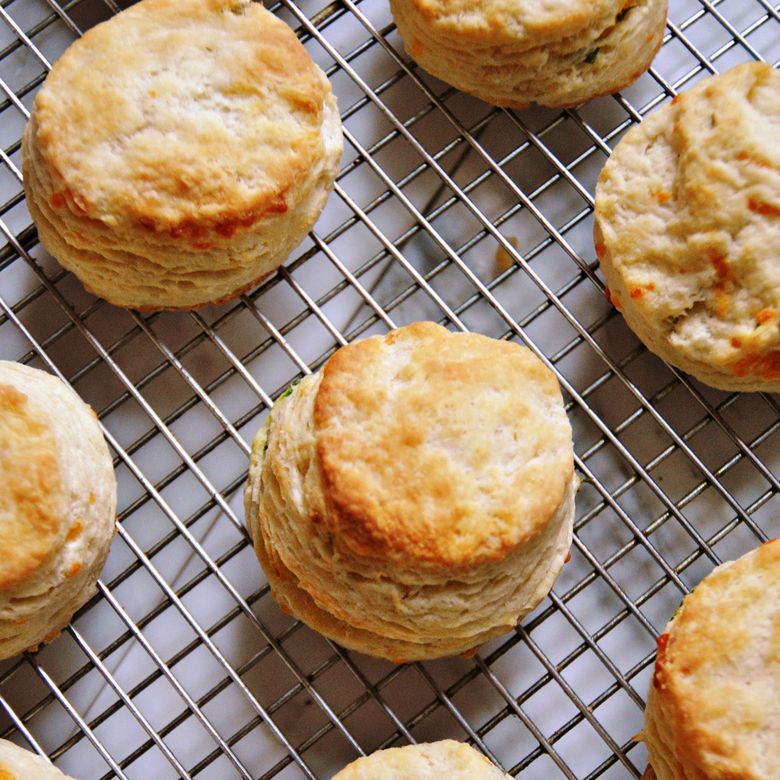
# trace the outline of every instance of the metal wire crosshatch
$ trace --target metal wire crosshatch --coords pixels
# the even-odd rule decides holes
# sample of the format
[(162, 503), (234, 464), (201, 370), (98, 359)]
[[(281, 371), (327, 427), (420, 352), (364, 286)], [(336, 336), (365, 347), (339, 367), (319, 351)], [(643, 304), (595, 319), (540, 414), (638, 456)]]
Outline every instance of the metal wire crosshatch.
[[(97, 411), (113, 451), (119, 486), (119, 530), (96, 595), (59, 639), (37, 653), (0, 664), (0, 735), (49, 756), (61, 769), (80, 778), (326, 778), (358, 755), (389, 746), (448, 737), (469, 741), (512, 774), (530, 778), (639, 778), (647, 762), (644, 747), (632, 739), (638, 731), (658, 634), (686, 591), (719, 561), (736, 557), (777, 532), (780, 406), (776, 397), (715, 392), (668, 368), (642, 347), (605, 300), (591, 241), (593, 194), (598, 170), (622, 134), (649, 112), (701, 78), (749, 59), (780, 60), (780, 7), (767, 0), (672, 0), (666, 39), (651, 71), (623, 93), (571, 110), (506, 111), (488, 106), (430, 78), (404, 55), (385, 0), (282, 0), (270, 9), (292, 25), (333, 82), (344, 121), (346, 149), (336, 190), (314, 232), (277, 274), (233, 303), (193, 313), (138, 315), (92, 298), (38, 246), (21, 187), (20, 139), (31, 103), (51, 64), (82, 31), (121, 9), (114, 0), (0, 0), (0, 358), (18, 360), (60, 374)], [(242, 490), (251, 438), (291, 379), (317, 369), (342, 343), (422, 318), (527, 344), (560, 378), (575, 434), (576, 463), (581, 479), (572, 556), (552, 593), (516, 632), (485, 645), (475, 657), (396, 666), (344, 651), (277, 610), (243, 527)]]

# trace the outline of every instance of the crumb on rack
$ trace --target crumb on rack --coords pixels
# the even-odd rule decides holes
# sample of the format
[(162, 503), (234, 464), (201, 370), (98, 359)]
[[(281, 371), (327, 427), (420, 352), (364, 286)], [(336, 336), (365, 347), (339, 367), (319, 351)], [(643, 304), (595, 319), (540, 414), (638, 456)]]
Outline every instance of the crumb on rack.
[[(504, 272), (513, 266), (515, 262), (513, 258), (503, 245), (499, 245), (496, 250), (494, 258), (497, 270), (500, 272)], [(519, 242), (517, 236), (505, 236), (506, 240), (514, 249), (518, 248)]]

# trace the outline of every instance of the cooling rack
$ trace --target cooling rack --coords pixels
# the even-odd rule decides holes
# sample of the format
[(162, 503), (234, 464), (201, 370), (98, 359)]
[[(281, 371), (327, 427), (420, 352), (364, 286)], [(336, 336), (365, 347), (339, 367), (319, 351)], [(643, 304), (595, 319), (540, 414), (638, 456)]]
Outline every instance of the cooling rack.
[[(228, 304), (194, 313), (144, 315), (115, 308), (90, 296), (39, 247), (21, 188), (20, 136), (33, 99), (51, 64), (81, 32), (124, 7), (113, 0), (0, 0), (0, 355), (61, 375), (97, 411), (113, 452), (119, 487), (118, 533), (96, 595), (51, 646), (0, 665), (0, 735), (42, 753), (76, 778), (327, 778), (353, 758), (382, 747), (448, 737), (469, 741), (512, 774), (528, 778), (639, 778), (646, 764), (645, 749), (636, 740), (658, 635), (685, 593), (720, 561), (738, 556), (777, 532), (780, 406), (775, 396), (715, 392), (668, 367), (641, 346), (605, 300), (591, 239), (593, 194), (598, 171), (623, 132), (701, 77), (751, 59), (780, 59), (780, 7), (767, 0), (672, 0), (664, 45), (651, 70), (629, 89), (574, 110), (503, 111), (459, 93), (419, 70), (404, 54), (384, 0), (284, 0), (270, 8), (291, 25), (332, 80), (344, 121), (346, 148), (336, 189), (315, 229), (281, 269), (254, 291)], [(242, 493), (251, 438), (288, 382), (319, 367), (340, 344), (423, 318), (524, 343), (544, 359), (560, 378), (575, 436), (576, 466), (581, 478), (572, 556), (550, 595), (515, 632), (485, 645), (475, 657), (396, 666), (344, 651), (277, 610), (243, 526)]]

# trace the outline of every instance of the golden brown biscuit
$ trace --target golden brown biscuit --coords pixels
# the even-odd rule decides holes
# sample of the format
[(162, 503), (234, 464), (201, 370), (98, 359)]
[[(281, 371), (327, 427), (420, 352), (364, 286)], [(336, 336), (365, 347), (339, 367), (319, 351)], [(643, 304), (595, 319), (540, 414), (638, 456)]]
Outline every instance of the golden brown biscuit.
[(0, 562), (0, 660), (52, 640), (95, 591), (95, 584), (113, 539), (116, 502), (116, 485), (111, 458), (94, 414), (66, 385), (45, 372), (7, 361), (0, 361)]
[(555, 377), (528, 349), (475, 334), (453, 334), (433, 323), (416, 323), (383, 336), (371, 338), (340, 349), (319, 373), (306, 378), (274, 408), (267, 427), (255, 438), (245, 497), (247, 520), (259, 558), (278, 601), (306, 623), (345, 646), (397, 661), (462, 653), (510, 629), (548, 593), (570, 547), (575, 486), (570, 428)]
[(44, 758), (20, 747), (9, 741), (0, 739), (0, 780), (72, 780)]
[(780, 540), (773, 540), (735, 561), (718, 567), (689, 594), (658, 641), (658, 654), (645, 714), (644, 735), (656, 780), (776, 780), (780, 766), (780, 740), (778, 736), (780, 706)]
[(452, 740), (442, 740), (437, 742), (420, 744), (377, 751), (370, 755), (355, 760), (334, 776), (332, 780), (439, 780), (444, 777), (450, 780), (503, 780), (508, 777), (484, 756), (466, 744)]
[(144, 0), (83, 35), (56, 63), (39, 93), (23, 141), (24, 178), (29, 207), (44, 246), (94, 293), (118, 305), (144, 309), (193, 308), (234, 296), (277, 267), (304, 237), (318, 217), (333, 184), (342, 150), (341, 125), (330, 85), (290, 28), (257, 3), (246, 0)]
[(667, 0), (599, 0), (587, 3), (576, 0), (552, 3), (538, 0), (390, 0), (393, 17), (408, 52), (426, 70), (450, 84), (496, 105), (523, 108), (533, 102), (550, 106), (571, 106), (618, 90), (632, 83), (648, 68), (661, 44), (666, 21)]
[(613, 303), (621, 310), (629, 326), (651, 351), (710, 385), (729, 390), (780, 391), (780, 144), (780, 73), (763, 63), (750, 63), (702, 81), (644, 120), (621, 140), (600, 175), (596, 195), (596, 248)]

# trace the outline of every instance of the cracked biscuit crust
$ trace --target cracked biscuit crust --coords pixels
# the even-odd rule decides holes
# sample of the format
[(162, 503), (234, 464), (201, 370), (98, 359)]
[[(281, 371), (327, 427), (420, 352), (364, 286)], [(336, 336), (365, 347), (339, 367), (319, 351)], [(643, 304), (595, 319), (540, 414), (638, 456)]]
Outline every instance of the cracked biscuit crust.
[(769, 780), (776, 777), (780, 759), (780, 742), (777, 737), (780, 720), (780, 608), (777, 595), (780, 590), (780, 540), (773, 540), (735, 561), (716, 568), (689, 595), (658, 641), (658, 653), (645, 716), (644, 736), (655, 775), (659, 780), (676, 780), (683, 777), (693, 780)]
[(627, 134), (618, 145), (599, 178), (596, 199), (596, 248), (613, 303), (622, 311), (628, 324), (652, 351), (710, 385), (724, 389), (780, 391), (780, 145), (780, 73), (762, 63), (750, 63), (705, 80), (660, 109)]

